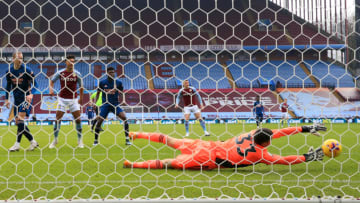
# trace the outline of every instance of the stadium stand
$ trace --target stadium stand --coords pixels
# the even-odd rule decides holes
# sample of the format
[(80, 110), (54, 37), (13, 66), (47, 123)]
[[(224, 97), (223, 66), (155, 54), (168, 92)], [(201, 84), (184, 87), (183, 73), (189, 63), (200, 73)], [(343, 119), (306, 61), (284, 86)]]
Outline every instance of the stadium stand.
[(327, 62), (314, 60), (305, 60), (304, 62), (309, 70), (316, 78), (320, 83), (322, 87), (355, 87), (354, 79), (351, 74), (348, 73), (344, 68), (339, 66), (335, 64), (331, 64)]
[(360, 104), (360, 102), (358, 101), (341, 102), (328, 88), (308, 88), (304, 89), (296, 88), (289, 88), (284, 90), (280, 89), (277, 90), (282, 98), (287, 98), (291, 110), (295, 113), (297, 117), (314, 118), (349, 118), (357, 116), (358, 112), (357, 108)]
[(242, 88), (246, 88), (251, 87), (256, 88), (260, 86), (258, 80), (262, 78), (268, 80), (268, 81), (273, 80), (275, 83), (280, 82), (282, 87), (314, 87), (314, 84), (307, 75), (298, 64), (296, 61), (269, 61), (271, 62), (255, 61), (250, 63), (246, 61), (237, 61), (233, 63), (228, 62), (228, 67), (235, 81), (237, 87)]

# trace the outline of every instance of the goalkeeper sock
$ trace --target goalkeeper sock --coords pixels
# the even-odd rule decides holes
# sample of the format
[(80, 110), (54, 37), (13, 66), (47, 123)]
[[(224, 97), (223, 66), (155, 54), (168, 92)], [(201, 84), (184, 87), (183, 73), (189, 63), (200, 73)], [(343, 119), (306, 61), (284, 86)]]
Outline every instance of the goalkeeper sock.
[(78, 139), (80, 142), (82, 135), (82, 128), (81, 123), (76, 123), (76, 127)]
[(206, 129), (205, 121), (202, 119), (199, 120), (199, 121), (202, 128), (203, 128), (204, 132), (208, 131)]
[(147, 160), (149, 161), (141, 162), (135, 162), (131, 165), (133, 165), (133, 168), (144, 168), (157, 169), (161, 169), (163, 168), (163, 164), (161, 160)]
[(153, 142), (156, 142), (166, 144), (167, 142), (167, 137), (169, 136), (159, 133), (146, 133), (138, 132), (136, 136), (136, 139), (140, 138), (141, 139), (147, 139)]
[(186, 133), (189, 133), (189, 121), (185, 120), (185, 127)]
[(59, 133), (61, 125), (61, 121), (55, 121), (54, 130), (54, 134), (55, 140), (57, 140)]

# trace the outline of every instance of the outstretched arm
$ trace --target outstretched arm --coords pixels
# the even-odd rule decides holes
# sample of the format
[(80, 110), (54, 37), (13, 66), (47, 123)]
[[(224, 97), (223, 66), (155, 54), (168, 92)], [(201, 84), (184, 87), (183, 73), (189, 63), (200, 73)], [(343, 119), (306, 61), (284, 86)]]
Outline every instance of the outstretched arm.
[(273, 164), (290, 165), (297, 164), (305, 162), (305, 156), (303, 155), (300, 156), (296, 155), (285, 156), (275, 155), (277, 154), (271, 155), (271, 154), (267, 152), (268, 153), (264, 153), (263, 160), (262, 158), (261, 163), (264, 163), (269, 165)]
[(315, 135), (317, 136), (321, 135), (317, 132), (320, 131), (325, 131), (328, 129), (322, 125), (318, 124), (315, 124), (311, 126), (308, 125), (299, 127), (291, 127), (285, 128), (278, 130), (272, 130), (273, 134), (272, 138), (279, 138), (283, 136), (296, 134), (300, 132), (307, 133), (305, 132), (310, 132), (310, 133)]
[(320, 147), (315, 150), (311, 146), (309, 150), (306, 154), (304, 154), (299, 156), (299, 155), (282, 156), (268, 153), (267, 151), (264, 151), (263, 155), (263, 159), (259, 162), (264, 163), (269, 165), (272, 164), (291, 165), (311, 161), (319, 161), (323, 160), (324, 155), (322, 150), (321, 147)]

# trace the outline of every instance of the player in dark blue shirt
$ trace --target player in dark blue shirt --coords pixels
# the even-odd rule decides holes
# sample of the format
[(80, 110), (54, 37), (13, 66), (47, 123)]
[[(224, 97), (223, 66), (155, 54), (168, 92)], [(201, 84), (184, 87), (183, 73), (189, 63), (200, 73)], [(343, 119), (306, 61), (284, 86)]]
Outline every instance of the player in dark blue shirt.
[(18, 125), (17, 134), (17, 139), (14, 145), (9, 150), (10, 152), (19, 151), (22, 135), (25, 135), (30, 142), (30, 146), (27, 151), (31, 151), (38, 147), (38, 144), (33, 137), (28, 128), (25, 124), (24, 120), (28, 113), (31, 108), (32, 98), (33, 100), (32, 88), (35, 84), (34, 74), (30, 68), (23, 64), (23, 54), (20, 52), (15, 52), (13, 55), (13, 63), (10, 67), (6, 74), (7, 85), (6, 86), (6, 96), (5, 105), (8, 109), (10, 105), (9, 98), (9, 93), (12, 92), (14, 97), (14, 114), (17, 127)]
[(256, 115), (256, 120), (257, 128), (260, 128), (260, 126), (264, 117), (264, 107), (261, 101), (260, 102), (260, 98), (261, 97), (257, 96), (253, 106), (254, 106), (253, 109), (253, 113), (255, 117)]
[(95, 112), (94, 106), (90, 103), (88, 107), (87, 105), (86, 112), (88, 118), (89, 126), (94, 118)]
[(127, 121), (126, 114), (120, 106), (119, 97), (123, 95), (122, 90), (123, 92), (123, 85), (121, 81), (115, 78), (115, 69), (112, 67), (107, 67), (107, 78), (100, 81), (99, 86), (97, 91), (96, 102), (99, 97), (101, 91), (102, 93), (102, 104), (100, 108), (100, 113), (97, 119), (95, 129), (95, 138), (94, 145), (98, 145), (98, 138), (102, 123), (107, 117), (110, 112), (114, 113), (114, 114), (124, 121), (124, 128), (126, 140), (126, 145), (131, 145), (129, 138), (129, 126)]

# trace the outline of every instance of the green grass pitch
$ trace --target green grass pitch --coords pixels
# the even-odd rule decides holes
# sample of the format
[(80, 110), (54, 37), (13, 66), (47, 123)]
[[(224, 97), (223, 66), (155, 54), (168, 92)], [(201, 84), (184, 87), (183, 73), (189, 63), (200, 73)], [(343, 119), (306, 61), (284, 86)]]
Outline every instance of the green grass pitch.
[[(300, 134), (273, 140), (272, 145), (269, 149), (270, 153), (285, 155), (306, 153), (310, 146), (318, 147), (325, 139), (332, 138), (342, 141), (343, 153), (335, 159), (325, 158), (323, 162), (314, 162), (290, 166), (261, 164), (235, 169), (225, 169), (208, 171), (182, 170), (165, 169), (161, 170), (133, 169), (123, 168), (123, 161), (127, 159), (131, 161), (142, 161), (150, 159), (174, 158), (179, 152), (167, 146), (157, 143), (151, 143), (147, 140), (135, 140), (132, 146), (124, 145), (123, 125), (103, 126), (107, 130), (100, 135), (100, 145), (93, 148), (92, 144), (94, 137), (87, 126), (83, 126), (85, 149), (76, 148), (77, 142), (76, 132), (72, 126), (62, 126), (57, 150), (47, 148), (53, 137), (52, 126), (28, 126), (40, 145), (40, 149), (30, 152), (23, 151), (28, 147), (29, 143), (23, 136), (21, 151), (10, 153), (6, 150), (14, 144), (15, 138), (16, 126), (8, 127), (0, 127), (0, 199), (97, 199), (104, 198), (108, 199), (119, 198), (123, 199), (138, 198), (172, 198), (176, 199), (185, 198), (310, 198), (316, 196), (326, 196), (359, 197), (360, 191), (360, 157), (359, 124), (326, 124), (329, 130), (319, 137), (308, 134)], [(205, 140), (225, 140), (233, 136), (250, 131), (256, 127), (252, 124), (207, 124), (211, 137), (204, 137), (200, 126), (196, 124), (191, 126), (191, 138), (197, 138)], [(154, 124), (152, 125), (130, 125), (131, 131), (138, 131), (161, 132), (179, 138), (185, 134), (183, 125), (168, 125)], [(278, 124), (264, 124), (264, 127), (278, 128)]]

